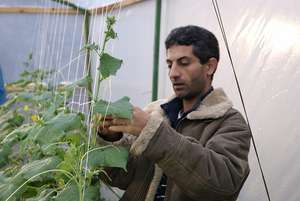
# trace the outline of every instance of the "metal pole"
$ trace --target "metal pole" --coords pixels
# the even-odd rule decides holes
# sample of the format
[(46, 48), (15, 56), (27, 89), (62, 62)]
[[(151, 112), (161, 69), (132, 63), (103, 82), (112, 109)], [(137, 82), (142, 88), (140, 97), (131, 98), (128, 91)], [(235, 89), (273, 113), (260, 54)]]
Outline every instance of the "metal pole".
[(154, 36), (155, 34), (154, 43), (154, 49), (153, 68), (152, 87), (152, 101), (153, 101), (157, 100), (158, 94), (158, 84), (159, 66), (159, 55), (160, 39), (160, 35), (161, 17), (161, 0), (156, 0), (155, 22), (155, 31)]

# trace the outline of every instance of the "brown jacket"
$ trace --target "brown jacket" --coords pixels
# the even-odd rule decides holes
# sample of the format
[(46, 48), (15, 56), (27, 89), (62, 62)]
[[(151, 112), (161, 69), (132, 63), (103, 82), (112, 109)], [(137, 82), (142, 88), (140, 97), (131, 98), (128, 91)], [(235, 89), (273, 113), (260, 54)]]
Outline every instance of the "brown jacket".
[[(176, 130), (170, 127), (168, 119), (165, 116), (163, 111), (160, 107), (161, 101), (156, 101), (145, 108), (151, 113), (151, 117), (139, 137), (130, 144), (130, 158), (128, 164), (128, 173), (118, 169), (112, 169), (108, 172), (112, 180), (111, 185), (126, 190), (120, 201), (153, 201), (156, 190), (163, 172), (167, 175), (168, 179), (166, 195), (166, 201), (235, 201), (242, 186), (249, 173), (248, 158), (251, 137), (247, 126), (241, 114), (236, 110), (232, 108), (232, 104), (228, 99), (222, 89), (215, 89), (205, 98), (197, 109), (186, 116), (178, 125)], [(125, 137), (119, 143), (129, 141)]]

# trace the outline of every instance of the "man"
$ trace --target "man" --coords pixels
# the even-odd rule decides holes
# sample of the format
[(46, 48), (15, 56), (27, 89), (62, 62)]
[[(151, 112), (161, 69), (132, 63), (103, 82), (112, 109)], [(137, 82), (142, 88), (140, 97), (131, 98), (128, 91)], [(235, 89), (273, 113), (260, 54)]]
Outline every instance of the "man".
[(111, 178), (110, 184), (125, 190), (122, 201), (158, 201), (162, 200), (169, 201), (232, 201), (236, 200), (242, 186), (249, 173), (248, 156), (251, 136), (248, 127), (240, 113), (232, 108), (232, 104), (226, 96), (222, 89), (213, 89), (212, 84), (213, 76), (217, 68), (219, 57), (219, 49), (218, 42), (214, 35), (206, 29), (195, 26), (186, 26), (173, 29), (165, 41), (166, 49), (166, 60), (169, 70), (169, 77), (172, 83), (175, 95), (166, 102), (158, 101), (152, 103), (143, 110), (135, 107), (133, 111), (133, 117), (132, 121), (111, 117), (107, 118), (104, 126), (100, 126), (100, 136), (107, 140), (119, 140), (124, 132), (136, 138), (130, 146), (130, 157), (128, 163), (128, 172), (111, 168), (107, 171)]

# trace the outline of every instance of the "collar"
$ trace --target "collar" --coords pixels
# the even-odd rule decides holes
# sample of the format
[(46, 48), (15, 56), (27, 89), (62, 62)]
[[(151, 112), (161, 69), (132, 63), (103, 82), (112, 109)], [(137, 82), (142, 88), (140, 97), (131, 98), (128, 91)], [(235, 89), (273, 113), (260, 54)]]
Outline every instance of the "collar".
[(177, 97), (164, 104), (160, 105), (160, 106), (164, 111), (166, 115), (169, 119), (171, 123), (171, 124), (174, 128), (178, 121), (179, 120), (185, 117), (190, 113), (197, 109), (200, 105), (202, 101), (207, 95), (213, 91), (213, 87), (212, 87), (204, 94), (199, 94), (197, 98), (196, 102), (191, 109), (185, 112), (181, 113), (183, 106), (182, 99)]
[(206, 96), (196, 110), (190, 112), (187, 116), (188, 119), (216, 119), (223, 116), (228, 110), (232, 108), (233, 105), (223, 90), (224, 89), (219, 88), (214, 90), (211, 93)]
[[(231, 108), (232, 108), (232, 103), (228, 98), (222, 88), (216, 88), (209, 94), (204, 98), (200, 104), (194, 111), (190, 112), (187, 116), (188, 119), (214, 119), (218, 118), (222, 116)], [(161, 108), (161, 105), (170, 102), (177, 97), (173, 96), (168, 99), (160, 99), (149, 104), (144, 108), (144, 110), (150, 113), (154, 112), (158, 112), (160, 116), (166, 116), (166, 115), (165, 111)]]

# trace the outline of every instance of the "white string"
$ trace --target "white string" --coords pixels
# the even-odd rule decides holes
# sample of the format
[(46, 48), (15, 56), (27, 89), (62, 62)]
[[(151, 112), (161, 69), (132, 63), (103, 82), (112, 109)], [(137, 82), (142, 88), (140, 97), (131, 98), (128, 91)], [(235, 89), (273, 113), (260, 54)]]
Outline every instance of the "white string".
[[(62, 33), (60, 33), (62, 39), (59, 38), (58, 41), (58, 45), (60, 48), (57, 52), (56, 61), (59, 63), (54, 66), (58, 66), (57, 68), (58, 70), (60, 65), (61, 66), (62, 61), (62, 57), (64, 48), (64, 44), (66, 32), (67, 23), (68, 15), (66, 14), (61, 14), (62, 18), (61, 16), (63, 22), (62, 23)], [(57, 91), (58, 87), (59, 83), (58, 85), (60, 79), (56, 75), (56, 80), (54, 80), (54, 90)], [(58, 93), (55, 93), (54, 102), (56, 102), (57, 94)], [(60, 41), (60, 46), (59, 44)]]
[[(41, 24), (42, 18), (40, 17), (39, 16), (37, 20), (35, 16), (34, 21), (35, 21), (34, 26), (34, 30), (39, 30), (35, 32), (35, 36), (33, 37), (32, 38), (32, 51), (31, 49), (30, 54), (32, 54), (32, 58), (31, 63), (33, 65), (29, 67), (31, 67), (30, 70), (35, 70), (31, 68), (33, 67), (34, 69), (37, 65), (37, 59), (36, 61), (35, 56), (34, 54), (36, 50), (37, 52), (38, 48), (38, 40), (35, 39), (38, 38), (41, 34)], [(36, 7), (37, 5), (37, 1), (35, 5)], [(39, 15), (41, 14), (36, 14)]]
[[(75, 34), (77, 30), (77, 26), (79, 13), (79, 8), (77, 8), (76, 11), (75, 20), (73, 33), (72, 40), (71, 50), (70, 57), (70, 62), (66, 65), (68, 65), (68, 74), (67, 72), (68, 78), (67, 76), (68, 83), (70, 80), (71, 64), (73, 60), (73, 54), (74, 50), (75, 38), (76, 34)], [(67, 97), (65, 94), (64, 106), (65, 108), (67, 101)], [(80, 56), (80, 51), (79, 54), (78, 59)], [(65, 80), (64, 78), (63, 80)]]
[[(53, 34), (50, 35), (49, 43), (48, 44), (47, 42), (49, 51), (46, 51), (51, 55), (46, 56), (46, 60), (45, 65), (50, 69), (48, 70), (52, 69), (53, 68), (54, 70), (55, 71), (57, 70), (57, 66), (53, 67), (53, 63), (56, 46), (57, 29), (59, 22), (59, 10), (61, 5), (60, 4), (55, 7), (56, 8), (54, 11), (53, 30), (54, 30)], [(56, 74), (55, 74), (48, 77), (48, 82), (49, 82), (56, 79)], [(53, 85), (53, 81), (51, 84)], [(48, 58), (48, 62), (47, 60)], [(51, 45), (53, 46), (50, 46)]]
[[(44, 14), (42, 15), (43, 19), (42, 22), (41, 27), (44, 31), (42, 32), (41, 41), (40, 43), (41, 47), (39, 58), (39, 62), (38, 69), (41, 69), (42, 67), (42, 63), (44, 59), (43, 57), (44, 53), (45, 48), (46, 50), (47, 39), (47, 35), (49, 24), (50, 15), (48, 13), (48, 15), (46, 14), (47, 4), (46, 0), (43, 1), (45, 1), (44, 6), (44, 11), (43, 9)], [(50, 2), (49, 0), (48, 3)], [(45, 65), (44, 68), (46, 67)]]
[[(80, 42), (80, 51), (82, 48), (83, 39), (84, 35), (84, 31), (85, 27), (84, 28), (84, 24), (83, 22), (82, 24), (82, 30)], [(81, 60), (77, 60), (77, 64), (76, 69), (75, 78), (79, 77), (78, 76), (78, 72), (80, 61)], [(74, 102), (74, 98), (75, 92), (76, 91), (74, 88), (73, 93), (72, 102)], [(71, 109), (70, 107), (71, 113), (73, 110), (73, 105), (71, 105)], [(85, 10), (84, 17), (85, 18), (87, 14), (87, 13)], [(84, 22), (84, 18), (83, 21)]]

